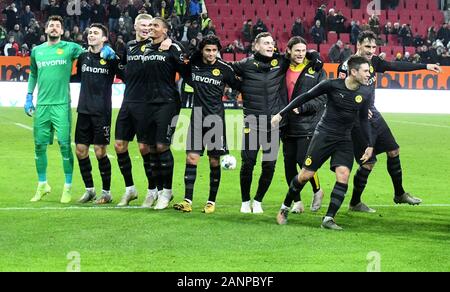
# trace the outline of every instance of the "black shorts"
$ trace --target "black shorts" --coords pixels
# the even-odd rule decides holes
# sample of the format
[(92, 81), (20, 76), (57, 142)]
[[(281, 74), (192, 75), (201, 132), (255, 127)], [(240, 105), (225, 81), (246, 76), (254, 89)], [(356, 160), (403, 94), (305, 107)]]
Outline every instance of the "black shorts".
[(283, 143), (283, 154), (285, 162), (290, 162), (294, 161), (301, 167), (305, 159), (307, 151), (311, 141), (312, 137), (307, 136), (305, 137), (287, 137), (282, 139)]
[[(376, 121), (370, 123), (371, 127), (371, 134), (372, 142), (374, 146), (374, 154), (365, 164), (372, 164), (377, 161), (376, 156), (381, 153), (392, 151), (398, 149), (399, 147), (389, 127), (381, 115)], [(354, 155), (357, 162), (360, 163), (360, 159), (366, 150), (366, 146), (363, 141), (361, 132), (361, 128), (356, 125), (352, 131), (352, 136), (354, 151)]]
[(310, 143), (302, 168), (316, 172), (331, 156), (330, 169), (335, 172), (335, 167), (344, 166), (351, 170), (353, 165), (353, 147), (351, 137), (338, 136), (322, 131), (318, 131), (316, 130)]
[(147, 128), (148, 137), (147, 141), (148, 145), (153, 145), (160, 144), (169, 145), (172, 143), (172, 139), (177, 123), (180, 110), (180, 105), (177, 103), (157, 103), (149, 105), (148, 120), (148, 130)]
[(111, 117), (109, 116), (93, 115), (78, 113), (78, 116), (76, 124), (75, 137), (75, 144), (92, 145), (109, 145), (110, 141)]
[(146, 144), (148, 140), (148, 105), (143, 103), (123, 103), (120, 109), (116, 122), (115, 139), (118, 140), (129, 141), (133, 141), (135, 134), (137, 137), (137, 141), (140, 143)]
[(207, 119), (201, 116), (198, 118), (194, 118), (194, 109), (191, 115), (191, 119), (188, 131), (186, 146), (186, 153), (195, 153), (202, 156), (206, 147), (207, 151), (207, 155), (214, 157), (225, 155), (229, 153), (226, 140), (226, 131), (224, 117), (217, 115), (209, 115)]

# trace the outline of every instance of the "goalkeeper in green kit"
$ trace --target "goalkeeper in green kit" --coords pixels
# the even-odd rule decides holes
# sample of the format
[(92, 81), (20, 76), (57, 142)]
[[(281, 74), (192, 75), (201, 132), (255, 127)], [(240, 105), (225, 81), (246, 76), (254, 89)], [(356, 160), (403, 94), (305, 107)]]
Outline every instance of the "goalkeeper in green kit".
[[(35, 47), (31, 54), (28, 92), (24, 108), (27, 115), (34, 116), (33, 128), (34, 132), (35, 154), (36, 167), (39, 183), (35, 195), (30, 201), (35, 202), (39, 201), (52, 190), (47, 181), (47, 146), (53, 142), (53, 134), (56, 133), (62, 157), (65, 177), (65, 182), (61, 199), (61, 203), (69, 203), (71, 199), (72, 178), (73, 170), (73, 156), (71, 146), (71, 122), (70, 91), (69, 86), (73, 63), (84, 50), (80, 45), (70, 42), (61, 41), (61, 37), (64, 33), (63, 20), (60, 16), (50, 16), (45, 26), (45, 32), (47, 36), (47, 42)], [(102, 58), (111, 59), (115, 58), (115, 53), (108, 45), (102, 51)], [(37, 84), (38, 90), (36, 109), (33, 104), (33, 92)]]

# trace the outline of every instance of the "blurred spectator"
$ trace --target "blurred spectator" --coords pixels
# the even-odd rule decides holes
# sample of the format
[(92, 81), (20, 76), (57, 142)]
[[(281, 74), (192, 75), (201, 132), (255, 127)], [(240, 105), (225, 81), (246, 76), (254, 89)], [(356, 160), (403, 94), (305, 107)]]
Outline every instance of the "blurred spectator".
[(416, 48), (424, 45), (424, 41), (421, 35), (416, 35), (413, 41), (413, 46), (416, 47)]
[[(131, 23), (134, 24), (135, 18), (137, 17), (138, 13), (138, 11), (134, 4), (134, 2), (133, 0), (129, 0), (127, 5), (124, 10), (124, 15), (126, 11), (131, 19)], [(124, 21), (127, 22), (127, 20)]]
[(14, 36), (15, 41), (20, 45), (23, 44), (24, 40), (24, 36), (20, 28), (20, 26), (19, 24), (15, 24), (14, 27), (15, 28), (11, 31), (9, 33), (10, 36)]
[(243, 26), (242, 33), (242, 38), (244, 42), (248, 43), (252, 43), (252, 42), (254, 38), (253, 33), (252, 21), (251, 19), (247, 19), (249, 20), (245, 21)]
[(82, 0), (81, 3), (81, 14), (79, 18), (80, 24), (80, 31), (83, 32), (89, 25), (91, 14), (91, 8), (89, 4), (88, 4), (86, 0)]
[(401, 28), (400, 27), (400, 23), (396, 22), (395, 21), (391, 34), (398, 35)]
[(304, 28), (303, 26), (301, 17), (297, 17), (293, 25), (291, 32), (291, 37), (297, 36), (304, 37), (304, 32), (305, 34)]
[(26, 5), (23, 13), (20, 17), (20, 22), (23, 29), (28, 28), (28, 27), (32, 18), (33, 20), (35, 17), (34, 13), (32, 12), (31, 11), (30, 5)]
[(195, 20), (193, 20), (190, 29), (188, 31), (188, 37), (189, 41), (193, 39), (194, 38), (196, 38), (199, 33), (201, 33), (200, 27), (197, 21)]
[(343, 62), (349, 59), (353, 54), (353, 52), (351, 48), (349, 43), (346, 43), (343, 50), (342, 50), (339, 58), (339, 62)]
[(122, 36), (124, 41), (125, 41), (126, 44), (132, 37), (131, 34), (131, 27), (127, 25), (126, 24), (123, 17), (121, 17), (120, 19), (119, 17), (118, 25), (115, 30), (115, 31), (117, 34)]
[(30, 56), (30, 52), (29, 48), (27, 44), (23, 44), (17, 54), (17, 56), (23, 57), (27, 57)]
[(54, 15), (64, 16), (65, 12), (64, 14), (65, 8), (64, 10), (60, 7), (59, 3), (55, 0), (50, 0), (48, 6), (47, 4), (45, 8), (46, 16), (47, 17)]
[(207, 28), (209, 27), (210, 23), (212, 23), (211, 17), (210, 19), (207, 13), (202, 13), (201, 16), (201, 30), (203, 31)]
[(445, 21), (446, 23), (450, 23), (450, 7), (448, 7), (444, 14), (445, 14)]
[(187, 47), (188, 54), (191, 55), (197, 50), (198, 44), (198, 43), (196, 38), (192, 38), (190, 41), (188, 46)]
[(358, 37), (361, 31), (361, 29), (359, 25), (360, 24), (359, 21), (352, 21), (351, 24), (351, 32), (350, 36), (351, 44), (355, 45), (357, 42)]
[(148, 15), (149, 14), (153, 16), (155, 16), (155, 10), (154, 8), (156, 7), (153, 7), (151, 2), (149, 1), (151, 0), (145, 0), (145, 2), (143, 4), (143, 9), (144, 7)]
[(253, 38), (255, 38), (259, 33), (266, 32), (268, 31), (267, 27), (259, 17), (256, 23), (254, 27), (253, 25), (252, 31), (253, 29)]
[(232, 42), (233, 43), (228, 44), (223, 51), (223, 52), (228, 53), (244, 53), (245, 51), (245, 49), (242, 43), (237, 39)]
[(419, 63), (422, 63), (422, 61), (420, 56), (417, 52), (412, 58), (412, 63), (417, 63), (415, 64)]
[(413, 38), (411, 29), (410, 24), (403, 24), (402, 27), (399, 32), (399, 37), (401, 38), (401, 42), (403, 46), (411, 46)]
[(450, 39), (450, 31), (447, 23), (444, 23), (438, 31), (437, 34), (437, 39), (441, 40), (443, 42), (444, 46), (448, 46), (447, 45)]
[(435, 42), (435, 41), (437, 37), (437, 36), (434, 26), (431, 26), (429, 27), (427, 32), (428, 32), (427, 38), (431, 43)]
[(10, 81), (23, 82), (28, 80), (28, 75), (25, 71), (21, 64), (16, 64), (16, 67), (11, 74), (10, 79)]
[[(77, 38), (78, 34), (80, 34), (80, 30), (78, 26), (74, 26), (71, 32), (71, 39), (74, 40)], [(112, 31), (114, 31), (113, 29)]]
[(324, 30), (321, 26), (321, 24), (320, 20), (316, 20), (315, 25), (312, 27), (311, 32), (312, 37), (315, 44), (320, 44), (324, 42), (325, 40), (325, 34)]
[(347, 20), (345, 16), (343, 16), (342, 11), (339, 10), (337, 13), (336, 18), (336, 29), (337, 33), (345, 33), (346, 31), (345, 24), (346, 20)]
[(40, 42), (41, 33), (39, 27), (35, 26), (30, 26), (26, 32), (25, 31), (24, 42), (29, 46), (27, 47), (32, 48), (33, 44), (39, 44)]
[(71, 36), (71, 34), (69, 30), (65, 30), (64, 33), (63, 37), (62, 35), (62, 40), (64, 41), (68, 41), (72, 42), (73, 40)]
[(201, 20), (199, 19), (202, 12), (202, 8), (203, 0), (190, 0), (189, 5), (189, 9), (191, 22), (195, 20), (197, 21)]
[(186, 0), (175, 0), (174, 3), (174, 8), (173, 8), (177, 15), (180, 17), (181, 21), (184, 21), (185, 19), (186, 14), (188, 10), (187, 9), (187, 4)]
[(15, 3), (12, 3), (12, 4), (6, 7), (5, 8), (2, 12), (4, 14), (6, 14), (6, 22), (5, 27), (6, 25), (6, 30), (9, 31), (13, 30), (14, 26), (18, 21), (18, 10), (16, 7)]
[(16, 56), (19, 50), (19, 46), (17, 42), (15, 42), (14, 36), (9, 36), (8, 41), (9, 42), (5, 44), (4, 49), (4, 56)]
[(406, 62), (411, 62), (412, 60), (412, 59), (410, 54), (407, 50), (404, 55), (404, 56), (401, 61)]
[(325, 13), (326, 5), (324, 4), (322, 4), (317, 10), (316, 14), (314, 18), (314, 22), (316, 23), (318, 19), (322, 25), (322, 26), (326, 25), (326, 11)]
[(172, 27), (172, 31), (176, 31), (179, 27), (181, 24), (181, 20), (180, 18), (175, 11), (172, 11), (172, 14), (170, 18), (169, 17), (169, 21)]
[(329, 31), (336, 31), (337, 25), (336, 14), (334, 9), (332, 7), (329, 11), (328, 15), (326, 19), (326, 23), (325, 28)]
[(401, 62), (403, 59), (402, 53), (398, 52), (397, 53), (393, 61), (396, 62)]
[(7, 33), (4, 27), (0, 25), (0, 48), (1, 50), (6, 43), (7, 41)]
[(383, 34), (388, 35), (388, 34), (392, 34), (393, 30), (393, 27), (391, 22), (387, 22), (384, 27), (383, 32)]
[(331, 63), (339, 63), (340, 59), (341, 51), (343, 45), (342, 41), (338, 40), (330, 49), (328, 53), (328, 57)]
[(369, 19), (369, 24), (371, 31), (372, 31), (378, 36), (380, 33), (380, 25), (379, 18), (374, 14), (373, 13)]
[(208, 23), (208, 27), (206, 27), (206, 28), (202, 30), (203, 35), (205, 36), (211, 34), (216, 35), (216, 32), (215, 27), (212, 22), (213, 21), (209, 22)]
[(118, 56), (122, 59), (124, 56), (126, 52), (126, 44), (122, 35), (118, 35), (117, 38), (114, 49)]
[(159, 17), (161, 17), (165, 19), (168, 19), (170, 16), (171, 12), (167, 5), (166, 1), (161, 1), (159, 6), (156, 11), (157, 11), (155, 15), (159, 15)]
[[(117, 4), (117, 0), (111, 0), (111, 2), (109, 6), (108, 7), (108, 28), (110, 32), (113, 32), (117, 26), (118, 25), (118, 21), (121, 15), (121, 11)], [(147, 2), (150, 0), (146, 0)], [(145, 8), (145, 3), (144, 6)]]
[(101, 3), (100, 0), (94, 0), (94, 5), (91, 6), (91, 22), (94, 23), (104, 23), (105, 21), (106, 11), (104, 7)]
[(441, 66), (450, 66), (450, 55), (449, 50), (445, 50), (441, 56), (440, 57), (439, 64), (440, 62)]
[(186, 48), (189, 44), (190, 39), (189, 36), (189, 31), (191, 28), (191, 21), (187, 19), (184, 25), (184, 26), (179, 27), (177, 34), (177, 40), (180, 41)]

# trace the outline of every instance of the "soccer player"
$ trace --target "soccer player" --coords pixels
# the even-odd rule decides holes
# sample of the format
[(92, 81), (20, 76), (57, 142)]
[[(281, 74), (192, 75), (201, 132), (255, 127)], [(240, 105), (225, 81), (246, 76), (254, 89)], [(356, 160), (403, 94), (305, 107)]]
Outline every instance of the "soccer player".
[(108, 61), (100, 57), (100, 52), (108, 38), (108, 30), (103, 24), (95, 23), (90, 25), (88, 36), (88, 42), (89, 48), (87, 52), (81, 54), (78, 59), (77, 66), (77, 81), (81, 81), (81, 85), (79, 102), (77, 110), (78, 114), (75, 133), (76, 153), (78, 160), (81, 174), (86, 188), (86, 192), (79, 200), (80, 203), (85, 203), (97, 199), (92, 176), (92, 168), (89, 156), (89, 146), (93, 144), (102, 180), (103, 187), (101, 197), (95, 203), (102, 204), (109, 203), (113, 200), (110, 192), (111, 176), (111, 166), (110, 161), (107, 155), (107, 146), (110, 142), (111, 118), (112, 107), (111, 103), (112, 85), (116, 74), (121, 75), (119, 69), (119, 60), (114, 60)]
[[(287, 114), (285, 126), (281, 128), (281, 138), (283, 142), (283, 150), (285, 171), (285, 175), (288, 186), (297, 173), (297, 164), (300, 168), (302, 165), (315, 128), (321, 117), (325, 108), (326, 96), (322, 95), (293, 110)], [(287, 44), (287, 52), (286, 56), (290, 59), (290, 65), (286, 74), (286, 79), (283, 83), (283, 97), (289, 102), (295, 97), (306, 92), (322, 81), (326, 79), (326, 75), (323, 70), (315, 71), (310, 61), (306, 58), (307, 48), (307, 43), (302, 37), (292, 37)], [(316, 174), (310, 181), (313, 191), (313, 198), (310, 209), (315, 212), (320, 209), (323, 196), (323, 191), (320, 187), (318, 175)], [(296, 194), (291, 212), (294, 213), (300, 213), (304, 212), (304, 207), (299, 194)]]
[(194, 105), (191, 117), (186, 147), (187, 152), (185, 174), (185, 196), (183, 201), (174, 205), (174, 209), (186, 212), (191, 212), (195, 181), (197, 176), (197, 165), (206, 147), (210, 165), (210, 187), (208, 200), (202, 211), (205, 213), (213, 213), (215, 210), (215, 203), (221, 177), (220, 160), (220, 156), (228, 154), (228, 150), (226, 141), (225, 118), (225, 114), (222, 100), (225, 84), (237, 90), (239, 82), (232, 67), (216, 57), (219, 51), (220, 53), (222, 47), (220, 41), (215, 35), (203, 38), (199, 45), (199, 49), (190, 59), (190, 76), (187, 81), (194, 88)]
[(156, 187), (152, 189), (147, 196), (143, 204), (144, 207), (151, 207), (157, 196), (157, 201), (153, 209), (159, 210), (167, 208), (173, 197), (172, 188), (174, 161), (170, 147), (176, 124), (179, 112), (181, 108), (181, 102), (177, 86), (175, 82), (177, 71), (184, 77), (187, 73), (187, 65), (185, 62), (185, 54), (184, 49), (181, 44), (177, 42), (173, 42), (168, 50), (162, 51), (161, 45), (168, 33), (169, 27), (168, 21), (160, 17), (152, 18), (149, 29), (149, 35), (152, 41), (148, 54), (149, 61), (147, 69), (150, 75), (147, 81), (148, 90), (146, 93), (147, 102), (149, 107), (148, 118), (149, 131), (148, 135), (149, 153), (148, 158), (151, 174), (157, 185), (162, 186), (162, 191), (158, 192)]
[[(73, 168), (73, 156), (71, 148), (71, 117), (69, 84), (73, 63), (84, 50), (80, 45), (70, 42), (61, 41), (61, 37), (64, 33), (63, 20), (60, 16), (50, 16), (45, 26), (45, 31), (47, 35), (47, 41), (33, 49), (30, 61), (30, 76), (28, 84), (28, 92), (24, 108), (27, 115), (32, 116), (34, 113), (34, 129), (35, 159), (39, 183), (35, 195), (30, 201), (34, 202), (39, 201), (52, 190), (47, 181), (47, 145), (53, 143), (53, 135), (55, 130), (56, 132), (62, 156), (65, 179), (65, 183), (60, 203), (70, 203), (71, 195)], [(103, 56), (107, 59), (115, 58), (115, 54), (110, 47), (106, 46), (102, 49)], [(38, 84), (37, 108), (33, 104), (33, 91)]]
[(278, 114), (272, 118), (272, 124), (276, 125), (286, 113), (320, 95), (327, 94), (328, 98), (325, 111), (317, 127), (307, 152), (306, 158), (300, 172), (292, 181), (285, 199), (277, 216), (277, 224), (286, 224), (290, 205), (293, 196), (301, 191), (305, 185), (314, 175), (317, 170), (331, 157), (330, 168), (336, 175), (336, 182), (332, 192), (329, 207), (321, 225), (324, 228), (336, 230), (343, 229), (335, 223), (334, 219), (344, 199), (348, 186), (348, 180), (353, 163), (353, 151), (351, 137), (351, 131), (356, 121), (359, 119), (366, 148), (364, 153), (360, 159), (364, 162), (371, 157), (373, 150), (371, 140), (368, 113), (369, 106), (372, 96), (371, 88), (366, 85), (370, 77), (369, 62), (365, 57), (354, 56), (348, 60), (349, 73), (346, 79), (325, 80), (312, 89), (296, 98)]
[[(117, 206), (127, 206), (130, 201), (137, 199), (138, 193), (135, 187), (132, 172), (132, 165), (128, 150), (129, 143), (136, 136), (138, 144), (139, 150), (143, 158), (143, 163), (148, 181), (147, 197), (143, 204), (152, 204), (157, 197), (155, 173), (152, 174), (149, 135), (151, 112), (149, 102), (152, 92), (156, 90), (152, 80), (156, 77), (151, 64), (156, 58), (151, 54), (154, 50), (152, 43), (151, 30), (152, 16), (147, 14), (141, 14), (136, 17), (134, 26), (136, 33), (136, 39), (127, 43), (126, 56), (122, 60), (126, 64), (124, 73), (125, 87), (124, 98), (116, 121), (115, 146), (115, 150), (117, 154), (119, 167), (124, 178), (126, 188), (125, 192)], [(166, 49), (162, 45), (160, 49)], [(162, 40), (164, 40), (165, 36), (162, 36)]]
[[(398, 204), (406, 203), (412, 205), (419, 205), (423, 200), (412, 196), (404, 190), (402, 182), (402, 171), (399, 154), (399, 147), (389, 127), (379, 111), (376, 108), (372, 100), (369, 111), (371, 131), (372, 135), (371, 139), (374, 145), (374, 155), (367, 162), (363, 163), (359, 160), (360, 165), (354, 177), (354, 186), (352, 196), (349, 207), (350, 211), (368, 212), (371, 213), (376, 212), (374, 209), (370, 208), (361, 201), (361, 197), (367, 182), (369, 176), (377, 160), (375, 155), (385, 152), (387, 155), (387, 169), (392, 181), (394, 188), (394, 202)], [(432, 64), (415, 64), (407, 62), (388, 62), (379, 58), (375, 53), (377, 49), (376, 40), (376, 35), (370, 31), (364, 31), (359, 35), (357, 45), (357, 55), (366, 57), (370, 62), (370, 72), (371, 76), (369, 83), (375, 97), (376, 76), (376, 72), (395, 71), (400, 71), (404, 72), (409, 71), (425, 69), (438, 73), (442, 70), (438, 65)], [(364, 153), (365, 145), (362, 143), (360, 126), (356, 125), (352, 132), (352, 138), (354, 146), (354, 153), (356, 161)], [(338, 67), (338, 75), (342, 78), (346, 77), (348, 66), (346, 61)]]
[[(287, 58), (278, 54), (274, 55), (274, 41), (270, 33), (265, 32), (257, 35), (254, 44), (255, 52), (253, 56), (232, 64), (233, 68), (238, 76), (242, 78), (241, 92), (243, 96), (244, 117), (243, 148), (241, 152), (242, 162), (240, 173), (240, 180), (242, 204), (240, 211), (244, 213), (263, 213), (262, 201), (271, 183), (274, 174), (279, 144), (278, 129), (272, 129), (270, 123), (271, 116), (279, 112), (286, 102), (281, 96), (280, 87), (290, 62)], [(257, 192), (251, 205), (250, 201), (250, 193), (253, 176), (253, 171), (259, 150), (262, 149), (262, 172), (259, 180)], [(307, 58), (313, 62), (315, 68), (323, 65), (317, 55), (308, 52)]]

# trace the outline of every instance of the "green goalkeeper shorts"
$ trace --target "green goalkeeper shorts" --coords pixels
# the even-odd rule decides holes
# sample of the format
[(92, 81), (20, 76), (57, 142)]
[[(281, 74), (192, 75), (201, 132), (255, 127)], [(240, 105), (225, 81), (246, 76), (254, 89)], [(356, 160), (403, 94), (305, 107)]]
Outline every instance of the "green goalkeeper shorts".
[(37, 107), (34, 116), (34, 138), (35, 144), (53, 144), (54, 132), (56, 131), (57, 138), (60, 143), (70, 143), (71, 139), (71, 113), (70, 104), (63, 104), (61, 105), (37, 105)]

